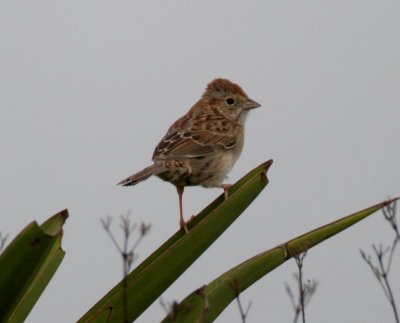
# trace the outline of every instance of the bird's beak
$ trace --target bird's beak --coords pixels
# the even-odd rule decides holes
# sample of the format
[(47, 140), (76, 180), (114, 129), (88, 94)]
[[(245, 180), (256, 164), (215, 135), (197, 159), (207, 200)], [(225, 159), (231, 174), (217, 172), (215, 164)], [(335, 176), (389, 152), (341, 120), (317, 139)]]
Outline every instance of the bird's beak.
[(247, 99), (247, 100), (244, 104), (243, 110), (248, 110), (260, 107), (262, 105), (253, 100), (249, 99)]

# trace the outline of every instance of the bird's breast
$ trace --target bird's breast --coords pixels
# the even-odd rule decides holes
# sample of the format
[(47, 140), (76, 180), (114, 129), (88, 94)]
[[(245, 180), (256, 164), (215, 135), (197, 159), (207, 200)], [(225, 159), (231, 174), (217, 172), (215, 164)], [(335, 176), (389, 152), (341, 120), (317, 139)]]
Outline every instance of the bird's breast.
[(237, 135), (235, 144), (232, 149), (222, 149), (209, 155), (187, 158), (182, 158), (166, 159), (162, 161), (163, 165), (168, 171), (158, 175), (162, 179), (170, 182), (177, 186), (194, 186), (199, 185), (205, 187), (219, 187), (224, 181), (242, 152), (244, 139), (243, 138), (243, 131), (240, 131)]

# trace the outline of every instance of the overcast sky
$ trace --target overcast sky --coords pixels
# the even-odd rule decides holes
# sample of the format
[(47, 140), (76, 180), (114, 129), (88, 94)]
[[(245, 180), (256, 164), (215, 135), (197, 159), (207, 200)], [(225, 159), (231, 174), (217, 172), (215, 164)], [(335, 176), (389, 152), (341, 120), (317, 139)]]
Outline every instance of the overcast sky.
[[(107, 215), (118, 216), (131, 210), (133, 220), (153, 223), (152, 231), (140, 247), (141, 261), (178, 229), (178, 198), (173, 186), (154, 177), (134, 187), (122, 188), (115, 185), (118, 181), (148, 165), (154, 148), (169, 126), (198, 100), (208, 82), (217, 77), (224, 77), (240, 84), (251, 98), (262, 104), (262, 108), (252, 111), (247, 121), (245, 149), (230, 176), (231, 183), (255, 166), (270, 158), (275, 159), (269, 174), (270, 184), (249, 208), (163, 296), (165, 302), (180, 301), (189, 293), (247, 258), (314, 228), (400, 193), (400, 1), (395, 1), (149, 1), (0, 1), (0, 145), (2, 160), (0, 171), (0, 231), (13, 237), (32, 220), (42, 221), (66, 207), (71, 214), (65, 226), (63, 247), (67, 254), (52, 281), (28, 318), (29, 323), (72, 323), (121, 279), (121, 262), (111, 242), (101, 227), (99, 219)], [(309, 322), (393, 322), (391, 310), (377, 282), (359, 256), (359, 247), (370, 250), (370, 243), (392, 243), (392, 233), (379, 214), (375, 215), (311, 250), (305, 261), (305, 277), (321, 282), (306, 312)], [(292, 322), (293, 312), (283, 284), (286, 280), (294, 286), (292, 274), (296, 269), (294, 261), (289, 261), (246, 291), (241, 297), (244, 305), (253, 301), (247, 322)], [(198, 212), (222, 192), (217, 189), (187, 188), (184, 197), (186, 217)], [(157, 322), (166, 314), (156, 301), (137, 322)], [(241, 322), (236, 304), (232, 304), (216, 321), (221, 322)], [(391, 277), (398, 303), (400, 299), (399, 259), (397, 255)]]

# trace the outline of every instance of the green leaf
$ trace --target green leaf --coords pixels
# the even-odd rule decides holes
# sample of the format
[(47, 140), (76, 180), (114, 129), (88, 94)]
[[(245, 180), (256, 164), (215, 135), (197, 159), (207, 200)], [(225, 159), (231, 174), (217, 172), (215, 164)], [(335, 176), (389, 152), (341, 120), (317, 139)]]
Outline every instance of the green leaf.
[[(223, 194), (197, 215), (188, 226), (190, 232), (186, 234), (181, 230), (176, 233), (151, 255), (138, 266), (128, 277), (128, 321), (133, 321), (149, 306), (203, 253), (237, 218), (253, 201), (268, 183), (266, 172), (272, 164), (272, 160), (262, 164), (247, 174), (229, 189), (229, 197), (225, 202)], [(120, 282), (82, 317), (78, 322), (120, 322), (124, 321), (123, 293), (122, 282)]]
[(49, 219), (40, 226), (35, 221), (28, 225), (10, 244), (0, 256), (0, 322), (20, 322), (24, 321), (42, 293), (57, 269), (63, 258), (65, 253), (61, 248), (62, 227), (68, 216), (68, 210), (63, 210)]
[(239, 294), (268, 273), (289, 259), (298, 255), (334, 235), (353, 225), (368, 216), (398, 199), (391, 199), (368, 208), (311, 231), (272, 249), (259, 254), (251, 258), (223, 274), (209, 284), (197, 290), (184, 299), (179, 305), (175, 306), (171, 313), (162, 322), (212, 322)]

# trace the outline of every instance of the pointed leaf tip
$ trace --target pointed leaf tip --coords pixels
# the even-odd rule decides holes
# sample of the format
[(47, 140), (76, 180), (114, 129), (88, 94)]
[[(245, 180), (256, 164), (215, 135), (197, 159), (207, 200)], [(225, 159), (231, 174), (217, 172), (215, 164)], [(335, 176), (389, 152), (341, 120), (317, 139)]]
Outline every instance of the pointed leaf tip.
[(267, 177), (269, 169), (273, 163), (273, 159), (271, 159), (267, 161), (260, 165), (259, 167), (263, 166), (264, 170), (264, 172), (260, 174), (265, 178), (268, 182), (268, 175)]
[(271, 159), (267, 161), (260, 165), (260, 166), (263, 165), (264, 165), (265, 171), (266, 172), (267, 172), (273, 163), (273, 159)]
[(47, 220), (40, 226), (35, 222), (32, 222), (19, 233), (2, 253), (0, 256), (0, 312), (1, 322), (23, 322), (37, 301), (56, 271), (62, 260), (65, 254), (61, 247), (62, 227), (68, 216), (68, 210), (63, 210)]
[(394, 202), (395, 202), (400, 199), (400, 197), (394, 197), (396, 198), (391, 198), (389, 199), (384, 202), (383, 201), (384, 206), (386, 206)]
[(64, 209), (51, 217), (40, 225), (41, 229), (47, 234), (53, 236), (55, 236), (59, 234), (62, 234), (62, 228), (66, 221), (69, 216), (68, 210)]

